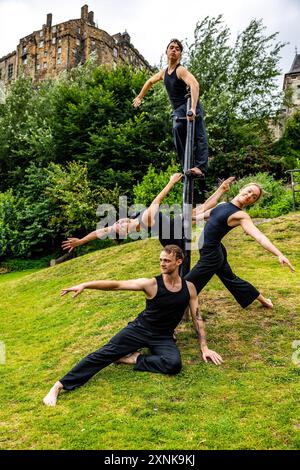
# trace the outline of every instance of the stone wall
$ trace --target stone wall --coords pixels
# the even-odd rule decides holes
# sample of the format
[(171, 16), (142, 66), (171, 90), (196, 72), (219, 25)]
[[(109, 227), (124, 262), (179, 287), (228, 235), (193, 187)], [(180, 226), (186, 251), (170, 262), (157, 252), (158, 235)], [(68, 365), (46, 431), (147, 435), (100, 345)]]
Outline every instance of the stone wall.
[(31, 78), (36, 82), (48, 78), (56, 78), (63, 70), (68, 70), (87, 60), (93, 52), (98, 64), (115, 67), (126, 62), (137, 68), (151, 69), (149, 64), (130, 42), (130, 37), (127, 32), (122, 34), (118, 33), (112, 36), (97, 27), (94, 22), (94, 13), (88, 11), (88, 6), (84, 5), (81, 9), (81, 18), (69, 21), (52, 26), (52, 14), (48, 14), (46, 23), (41, 29), (21, 39), (15, 51), (0, 59), (0, 80), (7, 84), (22, 74)]

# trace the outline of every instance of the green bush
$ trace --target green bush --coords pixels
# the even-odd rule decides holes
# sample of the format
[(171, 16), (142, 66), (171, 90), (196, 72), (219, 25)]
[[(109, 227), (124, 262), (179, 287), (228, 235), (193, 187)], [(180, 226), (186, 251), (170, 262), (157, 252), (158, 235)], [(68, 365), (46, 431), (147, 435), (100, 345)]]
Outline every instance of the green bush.
[(17, 201), (13, 194), (12, 189), (4, 193), (0, 193), (0, 258), (3, 258), (8, 255), (12, 255), (15, 251), (15, 247), (18, 236), (18, 225), (17, 220), (18, 216)]
[(91, 189), (91, 185), (87, 175), (87, 166), (77, 162), (71, 162), (66, 169), (58, 164), (51, 163), (47, 168), (41, 168), (32, 163), (25, 171), (24, 179), (15, 193), (11, 190), (5, 193), (0, 194), (0, 258), (27, 258), (45, 255), (51, 253), (59, 256), (61, 241), (68, 236), (75, 236), (80, 237), (95, 229), (97, 224), (96, 211), (98, 204), (105, 203), (117, 205), (119, 200), (120, 190), (117, 186), (112, 190), (104, 188)]
[(263, 189), (263, 197), (253, 206), (249, 207), (248, 212), (251, 217), (261, 217), (266, 218), (270, 217), (273, 218), (288, 213), (292, 208), (292, 194), (290, 189), (283, 185), (282, 181), (275, 180), (272, 176), (266, 173), (257, 173), (257, 174), (245, 177), (234, 184), (228, 194), (228, 198), (231, 199), (237, 195), (241, 187), (253, 182), (258, 183)]
[[(178, 165), (174, 162), (167, 167), (166, 171), (157, 172), (154, 167), (150, 165), (146, 174), (143, 178), (142, 182), (138, 184), (133, 188), (134, 198), (134, 204), (141, 204), (145, 206), (149, 206), (153, 200), (161, 191), (168, 182), (171, 175), (179, 171)], [(173, 205), (174, 204), (182, 204), (182, 182), (178, 182), (163, 202), (163, 204)]]

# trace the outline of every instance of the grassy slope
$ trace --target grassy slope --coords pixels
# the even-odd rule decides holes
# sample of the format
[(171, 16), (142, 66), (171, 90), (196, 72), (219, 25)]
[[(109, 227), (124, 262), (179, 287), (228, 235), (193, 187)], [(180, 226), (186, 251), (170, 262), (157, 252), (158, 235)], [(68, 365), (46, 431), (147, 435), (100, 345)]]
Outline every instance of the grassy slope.
[(157, 274), (160, 246), (156, 240), (148, 240), (111, 248), (81, 257), (59, 266), (41, 271), (16, 280), (9, 280), (1, 282), (0, 325), (0, 339), (6, 343), (7, 365), (0, 365), (1, 380), (0, 449), (261, 449), (300, 449), (299, 381), (300, 369), (291, 362), (292, 340), (300, 340), (300, 325), (299, 312), (300, 284), (299, 280), (300, 214), (286, 216), (260, 226), (294, 263), (299, 271), (293, 275), (279, 266), (275, 258), (268, 254), (236, 228), (226, 239), (230, 262), (238, 274), (253, 283), (267, 296), (271, 296), (276, 306), (272, 312), (255, 303), (244, 312), (215, 277), (201, 295), (202, 307), (206, 315), (209, 345), (221, 353), (226, 362), (219, 368), (200, 360), (196, 339), (190, 324), (180, 325), (177, 342), (181, 350), (184, 366), (180, 375), (174, 377), (134, 372), (131, 367), (113, 365), (96, 375), (87, 385), (71, 393), (62, 395), (56, 408), (50, 409), (43, 406), (41, 401), (51, 385), (80, 359), (103, 344), (143, 308), (144, 302), (142, 293), (87, 291), (77, 299), (59, 298), (59, 289), (81, 281), (99, 278), (125, 279)]

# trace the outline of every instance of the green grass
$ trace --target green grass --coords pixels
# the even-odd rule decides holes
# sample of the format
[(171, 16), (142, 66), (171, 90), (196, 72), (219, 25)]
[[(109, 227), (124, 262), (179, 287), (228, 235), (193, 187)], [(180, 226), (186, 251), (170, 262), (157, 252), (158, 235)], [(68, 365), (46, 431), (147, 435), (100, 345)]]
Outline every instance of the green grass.
[(25, 271), (12, 272), (5, 274), (0, 274), (0, 284), (5, 283), (22, 278), (32, 273), (39, 271), (41, 269), (36, 269), (32, 268), (34, 269), (23, 270)]
[(101, 279), (125, 279), (158, 274), (160, 245), (157, 240), (147, 240), (98, 251), (57, 266), (16, 279), (7, 275), (2, 278), (0, 312), (0, 340), (5, 342), (8, 362), (0, 367), (1, 378), (0, 393), (0, 449), (293, 449), (300, 449), (300, 368), (292, 363), (292, 342), (300, 339), (300, 284), (299, 280), (300, 214), (290, 214), (259, 226), (290, 259), (298, 270), (295, 274), (281, 268), (275, 258), (245, 236), (240, 229), (235, 229), (225, 240), (230, 262), (237, 274), (253, 283), (268, 297), (272, 297), (275, 307), (272, 311), (263, 309), (257, 302), (243, 311), (215, 277), (200, 296), (202, 310), (205, 314), (209, 346), (220, 353), (226, 361), (220, 368), (201, 360), (195, 335), (190, 323), (179, 325), (177, 338), (184, 365), (181, 373), (174, 377), (134, 372), (131, 367), (112, 365), (99, 373), (85, 386), (71, 393), (62, 393), (56, 409), (42, 406), (42, 399), (54, 382), (61, 377), (82, 357), (104, 344), (143, 309), (144, 299), (142, 293), (86, 291), (76, 299), (59, 296), (60, 289), (84, 280)]

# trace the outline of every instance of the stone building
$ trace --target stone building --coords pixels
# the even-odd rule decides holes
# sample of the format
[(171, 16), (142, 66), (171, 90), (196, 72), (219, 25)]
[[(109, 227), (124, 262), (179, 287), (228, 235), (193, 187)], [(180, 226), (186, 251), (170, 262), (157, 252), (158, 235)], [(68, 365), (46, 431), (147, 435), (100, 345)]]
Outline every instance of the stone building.
[(283, 135), (286, 122), (288, 118), (292, 116), (294, 112), (300, 109), (300, 54), (298, 54), (296, 49), (295, 57), (290, 70), (284, 77), (283, 90), (285, 92), (289, 91), (291, 93), (290, 100), (291, 104), (290, 107), (283, 107), (278, 113), (276, 120), (270, 119), (269, 123), (269, 127), (273, 134), (274, 139), (277, 140)]
[(287, 114), (288, 116), (292, 115), (294, 111), (300, 108), (300, 54), (296, 52), (295, 57), (289, 72), (285, 74), (283, 88), (284, 91), (291, 90), (292, 94), (291, 95), (291, 99), (292, 107), (286, 109)]
[(47, 15), (46, 24), (40, 29), (21, 39), (16, 50), (0, 59), (0, 79), (6, 85), (23, 74), (30, 77), (36, 82), (48, 78), (56, 78), (60, 72), (70, 69), (87, 60), (93, 53), (96, 57), (97, 63), (115, 67), (119, 64), (127, 62), (136, 68), (142, 68), (151, 69), (150, 65), (132, 44), (128, 33), (119, 33), (112, 36), (95, 25), (93, 12), (88, 10), (88, 6), (84, 5), (81, 9), (81, 18), (54, 25), (52, 25), (52, 14)]

